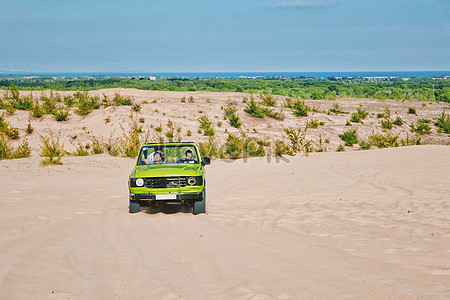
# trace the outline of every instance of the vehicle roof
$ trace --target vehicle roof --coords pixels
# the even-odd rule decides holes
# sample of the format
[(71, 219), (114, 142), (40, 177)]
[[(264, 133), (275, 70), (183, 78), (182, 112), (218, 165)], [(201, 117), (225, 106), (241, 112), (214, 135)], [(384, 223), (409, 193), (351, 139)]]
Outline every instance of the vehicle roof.
[(142, 146), (142, 147), (149, 146), (156, 146), (173, 145), (193, 145), (197, 146), (198, 145), (194, 142), (168, 142), (166, 143), (148, 143)]

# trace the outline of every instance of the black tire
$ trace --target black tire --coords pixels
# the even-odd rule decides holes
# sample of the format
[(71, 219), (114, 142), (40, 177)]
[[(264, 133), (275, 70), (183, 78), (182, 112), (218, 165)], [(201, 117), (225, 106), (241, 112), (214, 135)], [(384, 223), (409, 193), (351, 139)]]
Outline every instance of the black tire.
[(140, 205), (141, 204), (130, 201), (129, 204), (129, 213), (135, 213), (140, 212)]
[(193, 209), (193, 214), (196, 215), (202, 213), (206, 213), (206, 187), (203, 192), (203, 199), (202, 201), (198, 201), (194, 202)]

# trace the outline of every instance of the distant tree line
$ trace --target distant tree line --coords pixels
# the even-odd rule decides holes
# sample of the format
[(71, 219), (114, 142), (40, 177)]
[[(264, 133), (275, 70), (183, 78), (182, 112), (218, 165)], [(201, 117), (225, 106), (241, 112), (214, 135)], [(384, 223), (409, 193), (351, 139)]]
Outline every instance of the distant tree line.
[(398, 78), (392, 78), (387, 81), (371, 82), (363, 78), (354, 78), (350, 80), (343, 80), (316, 78), (285, 80), (278, 79), (222, 78), (162, 78), (157, 80), (121, 78), (117, 77), (72, 80), (64, 78), (41, 77), (37, 76), (31, 79), (19, 77), (12, 79), (0, 78), (0, 89), (9, 89), (13, 81), (19, 90), (52, 90), (63, 91), (67, 90), (74, 91), (78, 90), (83, 91), (111, 88), (133, 88), (145, 90), (174, 91), (201, 91), (257, 93), (297, 97), (301, 99), (328, 99), (332, 100), (342, 97), (388, 99), (411, 99), (450, 102), (450, 78), (412, 78), (405, 80)]

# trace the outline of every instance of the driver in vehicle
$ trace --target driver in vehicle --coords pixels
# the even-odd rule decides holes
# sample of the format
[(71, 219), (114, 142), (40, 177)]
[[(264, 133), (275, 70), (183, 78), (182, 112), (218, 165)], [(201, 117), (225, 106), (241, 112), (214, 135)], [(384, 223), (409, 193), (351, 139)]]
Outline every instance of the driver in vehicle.
[(186, 158), (190, 160), (191, 160), (193, 155), (192, 150), (188, 149), (190, 150), (186, 150), (185, 155)]

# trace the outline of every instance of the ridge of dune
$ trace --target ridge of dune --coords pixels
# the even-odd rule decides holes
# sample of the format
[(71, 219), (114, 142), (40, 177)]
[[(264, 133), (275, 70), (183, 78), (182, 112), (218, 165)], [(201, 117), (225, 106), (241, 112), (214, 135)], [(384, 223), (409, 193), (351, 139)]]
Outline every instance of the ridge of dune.
[(280, 159), (265, 157), (233, 161), (216, 159), (207, 169), (207, 197), (208, 214), (195, 216), (189, 213), (173, 211), (159, 212), (143, 211), (133, 215), (128, 214), (127, 178), (135, 160), (102, 155), (83, 157), (63, 157), (63, 166), (41, 167), (38, 155), (23, 159), (0, 161), (0, 296), (5, 299), (320, 299), (448, 299), (450, 294), (450, 188), (448, 181), (450, 154), (447, 146), (425, 145), (369, 151), (315, 153)]

